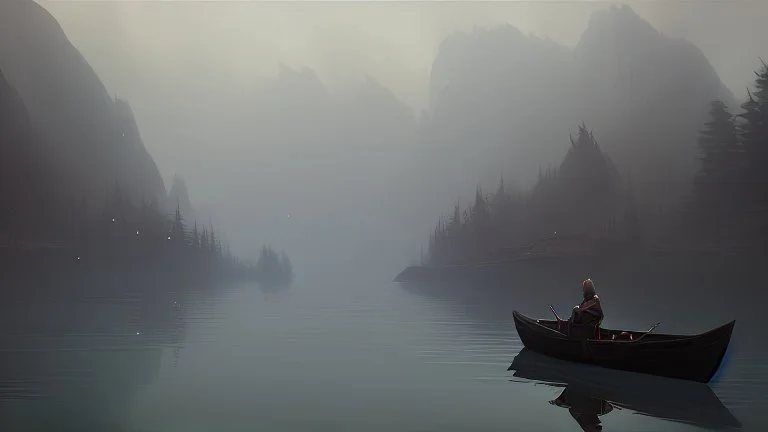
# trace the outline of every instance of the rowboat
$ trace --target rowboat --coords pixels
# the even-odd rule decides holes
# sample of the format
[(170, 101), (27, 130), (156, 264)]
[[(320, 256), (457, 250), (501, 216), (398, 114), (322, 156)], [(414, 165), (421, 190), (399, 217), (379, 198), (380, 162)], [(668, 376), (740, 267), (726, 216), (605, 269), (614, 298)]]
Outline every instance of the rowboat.
[(627, 409), (639, 414), (670, 421), (692, 425), (700, 428), (717, 430), (742, 427), (741, 423), (720, 400), (708, 385), (701, 383), (640, 374), (565, 361), (540, 354), (524, 347), (513, 361), (508, 370), (514, 371), (514, 378), (563, 389), (560, 395), (549, 403), (567, 409), (584, 430), (600, 430), (596, 427), (600, 422), (599, 417), (610, 413), (614, 408)]
[(570, 333), (566, 322), (560, 319), (552, 320), (532, 319), (514, 310), (513, 315), (518, 334), (525, 347), (545, 355), (561, 359), (600, 366), (605, 368), (622, 370), (678, 379), (708, 383), (718, 370), (729, 344), (735, 321), (697, 335), (676, 335), (651, 333), (655, 326), (646, 332), (615, 330), (599, 327), (587, 337), (578, 337)]

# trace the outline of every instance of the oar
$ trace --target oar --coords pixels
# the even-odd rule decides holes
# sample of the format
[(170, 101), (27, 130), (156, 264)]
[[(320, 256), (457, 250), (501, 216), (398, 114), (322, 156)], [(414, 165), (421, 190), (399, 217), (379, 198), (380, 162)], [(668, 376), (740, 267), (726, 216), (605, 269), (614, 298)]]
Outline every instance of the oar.
[(550, 304), (549, 306), (555, 317), (557, 321), (557, 330), (560, 331), (561, 323), (562, 322), (564, 322), (559, 316), (552, 305)]
[(559, 316), (555, 310), (553, 306), (553, 305), (550, 304), (549, 306), (551, 310), (555, 316), (558, 321), (563, 321)]
[(657, 322), (648, 330), (644, 333), (638, 338), (633, 341), (634, 342), (640, 341), (643, 338), (647, 335), (649, 334), (657, 327), (662, 323), (658, 322)]

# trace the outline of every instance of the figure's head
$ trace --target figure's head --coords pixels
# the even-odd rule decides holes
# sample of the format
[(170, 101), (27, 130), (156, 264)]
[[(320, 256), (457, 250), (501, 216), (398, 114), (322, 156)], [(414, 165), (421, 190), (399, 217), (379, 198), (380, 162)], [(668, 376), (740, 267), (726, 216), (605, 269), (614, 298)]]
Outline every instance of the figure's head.
[(592, 298), (595, 294), (595, 290), (594, 285), (591, 279), (587, 278), (589, 279), (584, 280), (582, 284), (584, 298), (587, 299)]

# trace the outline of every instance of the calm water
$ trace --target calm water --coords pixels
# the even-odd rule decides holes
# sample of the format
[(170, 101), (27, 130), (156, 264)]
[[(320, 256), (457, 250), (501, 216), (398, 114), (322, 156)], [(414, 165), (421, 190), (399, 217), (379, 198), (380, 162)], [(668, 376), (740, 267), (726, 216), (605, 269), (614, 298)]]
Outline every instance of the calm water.
[[(221, 288), (215, 291), (156, 295), (151, 299), (126, 296), (115, 298), (95, 297), (75, 303), (42, 300), (4, 305), (0, 369), (0, 430), (144, 431), (149, 432), (244, 431), (577, 431), (582, 429), (567, 408), (551, 404), (565, 389), (531, 381), (506, 369), (522, 348), (510, 316), (514, 305), (497, 307), (494, 314), (487, 305), (445, 296), (441, 298), (413, 294), (385, 280), (347, 280), (327, 276), (325, 283), (300, 280), (288, 291), (268, 293), (248, 285)], [(712, 388), (717, 397), (704, 404), (702, 412), (728, 411), (740, 421), (744, 430), (767, 430), (768, 366), (763, 355), (738, 348), (729, 354), (727, 366)], [(687, 418), (698, 426), (638, 414), (620, 403), (600, 418), (605, 431), (694, 431), (716, 426), (718, 421), (695, 413)], [(675, 417), (675, 386), (662, 388), (668, 406)]]

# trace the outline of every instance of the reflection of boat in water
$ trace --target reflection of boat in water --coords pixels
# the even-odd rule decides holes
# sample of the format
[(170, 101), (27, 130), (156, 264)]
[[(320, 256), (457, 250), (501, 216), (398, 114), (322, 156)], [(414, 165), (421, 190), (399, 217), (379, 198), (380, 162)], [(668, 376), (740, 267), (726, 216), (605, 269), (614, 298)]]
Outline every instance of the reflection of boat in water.
[(558, 387), (566, 387), (561, 395), (549, 403), (567, 408), (585, 431), (601, 430), (598, 417), (611, 411), (610, 406), (628, 409), (637, 413), (666, 420), (689, 424), (708, 429), (738, 428), (742, 425), (722, 403), (709, 386), (705, 384), (608, 369), (551, 358), (524, 348), (515, 358), (509, 369), (516, 371), (513, 376)]
[(602, 427), (599, 416), (607, 414), (613, 410), (613, 406), (605, 400), (590, 396), (577, 390), (566, 387), (556, 399), (549, 402), (551, 404), (568, 409), (570, 414), (577, 422), (585, 432), (601, 431)]

